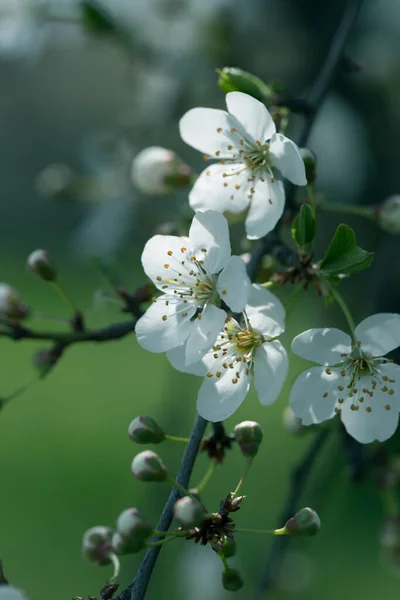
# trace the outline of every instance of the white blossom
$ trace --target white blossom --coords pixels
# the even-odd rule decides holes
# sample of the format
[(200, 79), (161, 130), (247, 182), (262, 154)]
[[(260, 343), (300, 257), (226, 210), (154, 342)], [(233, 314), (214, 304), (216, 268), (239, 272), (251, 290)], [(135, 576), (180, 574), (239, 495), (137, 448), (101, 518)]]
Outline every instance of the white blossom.
[(27, 598), (23, 591), (16, 587), (11, 585), (0, 585), (0, 600), (27, 600)]
[(358, 343), (353, 343), (347, 334), (337, 329), (311, 329), (297, 336), (292, 342), (292, 350), (295, 354), (324, 366), (311, 368), (302, 373), (295, 382), (290, 395), (290, 404), (294, 412), (302, 421), (303, 425), (322, 422), (339, 414), (348, 433), (361, 443), (368, 443), (377, 440), (382, 442), (392, 436), (397, 427), (400, 407), (400, 366), (383, 357), (400, 345), (400, 314), (381, 313), (371, 316), (360, 323), (354, 331)]
[(246, 305), (250, 284), (244, 262), (237, 256), (231, 256), (231, 251), (228, 225), (224, 216), (220, 213), (212, 211), (197, 212), (193, 219), (188, 238), (165, 235), (156, 235), (147, 242), (142, 255), (142, 262), (144, 270), (163, 294), (157, 298), (146, 312), (137, 322), (136, 331), (137, 340), (142, 347), (152, 352), (164, 352), (185, 343), (185, 364), (191, 364), (201, 359), (204, 354), (214, 343), (225, 322), (226, 312), (220, 306), (222, 300), (234, 312), (240, 312)]
[(176, 154), (172, 151), (162, 147), (153, 146), (144, 149), (136, 155), (132, 162), (131, 175), (133, 183), (144, 193), (152, 195), (165, 194), (169, 193), (173, 188), (180, 184), (185, 184), (189, 182), (190, 174), (190, 168), (182, 162)]
[(298, 148), (290, 139), (276, 132), (275, 124), (265, 105), (252, 97), (241, 92), (231, 92), (226, 95), (227, 111), (209, 108), (195, 108), (187, 112), (180, 121), (180, 131), (182, 139), (191, 146), (206, 154), (208, 158), (221, 160), (218, 164), (212, 164), (201, 173), (189, 195), (189, 203), (194, 210), (209, 208), (223, 212), (241, 213), (250, 205), (246, 220), (246, 230), (248, 239), (258, 239), (273, 229), (284, 211), (285, 195), (282, 181), (276, 178), (277, 172), (296, 185), (306, 185), (305, 167)]
[(288, 366), (287, 352), (277, 338), (284, 330), (284, 320), (285, 312), (281, 303), (272, 293), (258, 285), (253, 284), (249, 296), (249, 300), (243, 313), (243, 326), (234, 318), (228, 318), (214, 345), (196, 365), (185, 366), (183, 348), (177, 348), (167, 353), (170, 362), (178, 370), (206, 377), (198, 393), (197, 408), (200, 415), (211, 422), (221, 421), (232, 415), (238, 408), (246, 397), (253, 379), (260, 401), (264, 405), (271, 405), (278, 397), (287, 374)]

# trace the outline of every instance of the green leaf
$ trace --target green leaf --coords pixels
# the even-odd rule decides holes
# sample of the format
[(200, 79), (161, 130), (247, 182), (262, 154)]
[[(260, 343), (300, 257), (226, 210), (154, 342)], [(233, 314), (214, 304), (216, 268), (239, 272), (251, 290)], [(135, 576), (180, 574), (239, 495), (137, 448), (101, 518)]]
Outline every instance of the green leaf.
[(302, 248), (304, 252), (308, 253), (311, 251), (316, 232), (316, 221), (309, 204), (303, 203), (300, 210), (293, 223), (292, 230), (292, 236), (294, 241), (298, 247)]
[(251, 73), (242, 70), (238, 68), (225, 67), (221, 70), (217, 69), (218, 76), (218, 85), (222, 91), (226, 93), (234, 91), (238, 91), (243, 92), (251, 96), (264, 103), (269, 104), (273, 93), (270, 87), (264, 83), (261, 79)]
[(373, 253), (365, 251), (361, 247), (357, 246), (355, 233), (351, 228), (344, 224), (338, 226), (326, 253), (320, 264), (320, 268), (326, 276), (331, 276), (340, 274), (349, 275), (365, 269), (369, 267), (373, 259)]

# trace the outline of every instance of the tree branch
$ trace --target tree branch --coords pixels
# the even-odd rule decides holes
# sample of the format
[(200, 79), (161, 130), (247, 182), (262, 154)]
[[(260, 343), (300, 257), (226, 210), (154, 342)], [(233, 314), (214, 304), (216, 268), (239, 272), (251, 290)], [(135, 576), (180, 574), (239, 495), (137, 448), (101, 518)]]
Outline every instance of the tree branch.
[[(118, 595), (114, 600), (143, 600), (147, 590), (153, 570), (162, 546), (155, 546), (147, 550), (136, 576), (130, 586)], [(191, 434), (189, 441), (182, 459), (177, 478), (177, 480), (183, 487), (188, 488), (193, 468), (205, 430), (207, 422), (199, 416), (197, 416)], [(156, 529), (160, 531), (165, 531), (169, 529), (173, 516), (173, 507), (180, 495), (179, 490), (173, 489), (165, 505), (158, 523)]]
[(46, 332), (36, 331), (21, 325), (8, 326), (11, 328), (8, 331), (0, 330), (0, 337), (7, 337), (15, 341), (26, 340), (44, 340), (62, 344), (65, 347), (76, 343), (91, 342), (104, 342), (121, 339), (135, 330), (136, 321), (131, 320), (126, 322), (116, 323), (97, 330), (92, 330), (65, 332)]
[[(314, 437), (306, 453), (301, 461), (292, 471), (288, 497), (278, 520), (280, 528), (295, 514), (299, 498), (305, 486), (312, 468), (329, 434), (330, 429), (321, 429)], [(291, 539), (291, 536), (274, 536), (272, 540), (268, 558), (260, 577), (259, 583), (254, 594), (254, 600), (259, 600), (274, 584), (283, 560), (286, 551)]]

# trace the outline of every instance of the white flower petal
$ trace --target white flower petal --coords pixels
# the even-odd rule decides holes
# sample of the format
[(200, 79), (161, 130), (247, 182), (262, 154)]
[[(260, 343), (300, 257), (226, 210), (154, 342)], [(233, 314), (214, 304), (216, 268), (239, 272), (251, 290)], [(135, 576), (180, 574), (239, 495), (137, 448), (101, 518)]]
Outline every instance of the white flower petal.
[(269, 140), (276, 130), (275, 124), (265, 105), (249, 95), (241, 92), (229, 92), (226, 97), (226, 101), (228, 110), (239, 122), (247, 133), (250, 142), (259, 141), (261, 144)]
[(200, 317), (194, 320), (190, 334), (187, 339), (186, 344), (186, 366), (199, 361), (210, 348), (214, 345), (218, 335), (222, 330), (227, 316), (225, 311), (211, 304), (207, 304)]
[(198, 211), (194, 217), (189, 232), (189, 239), (192, 252), (203, 261), (204, 269), (211, 274), (219, 272), (226, 264), (231, 254), (230, 240), (228, 223), (225, 217), (219, 212), (210, 210), (206, 211)]
[[(370, 443), (376, 440), (382, 442), (391, 437), (397, 429), (399, 414), (398, 410), (385, 410), (385, 396), (387, 400), (387, 394), (375, 391), (373, 399), (367, 398), (365, 402), (356, 411), (351, 409), (351, 401), (347, 400), (343, 406), (341, 412), (341, 419), (349, 435), (355, 438), (359, 443)], [(371, 408), (370, 413), (365, 409)]]
[(236, 147), (229, 151), (227, 147), (232, 145), (231, 138), (223, 132), (230, 133), (231, 128), (236, 125), (235, 120), (226, 112), (222, 110), (201, 107), (189, 110), (180, 120), (179, 125), (180, 134), (183, 140), (189, 145), (213, 158), (232, 158), (236, 152)]
[[(239, 213), (244, 211), (248, 207), (250, 200), (248, 196), (252, 183), (248, 182), (249, 174), (243, 163), (235, 163), (230, 165), (212, 164), (201, 173), (189, 194), (189, 203), (193, 210), (206, 209), (211, 209), (223, 212), (228, 211), (234, 213)], [(239, 186), (238, 190), (235, 186)]]
[[(149, 239), (144, 248), (141, 259), (144, 271), (149, 278), (152, 279), (156, 286), (161, 290), (164, 283), (164, 279), (173, 279), (177, 276), (178, 264), (174, 257), (181, 255), (180, 249), (187, 240), (187, 238), (165, 235), (156, 235)], [(167, 253), (172, 252), (172, 256)]]
[[(200, 389), (197, 402), (197, 409), (200, 415), (205, 419), (212, 422), (216, 422), (225, 420), (233, 414), (244, 400), (249, 390), (250, 384), (250, 376), (246, 375), (244, 366), (239, 363), (237, 372), (233, 370), (227, 369), (219, 379), (215, 376), (215, 372), (212, 377), (206, 377)], [(239, 377), (236, 376), (239, 372)]]
[(361, 342), (362, 350), (374, 356), (383, 356), (395, 349), (400, 345), (400, 314), (392, 313), (380, 313), (371, 316), (364, 320), (356, 327), (355, 332), (357, 339)]
[(308, 360), (327, 366), (342, 363), (344, 359), (341, 355), (346, 354), (351, 352), (351, 340), (349, 336), (340, 330), (332, 328), (325, 328), (323, 329), (311, 329), (304, 332), (295, 337), (291, 345), (292, 352)]
[(277, 398), (280, 393), (288, 371), (288, 357), (285, 349), (279, 341), (265, 343), (257, 349), (255, 356), (254, 367), (254, 382), (261, 404), (266, 405), (272, 404)]
[(207, 368), (202, 361), (188, 365), (187, 366), (185, 362), (186, 344), (181, 345), (166, 352), (167, 358), (172, 366), (177, 370), (184, 373), (196, 375), (206, 377)]
[(261, 333), (270, 337), (275, 337), (281, 334), (284, 330), (285, 310), (280, 300), (268, 290), (257, 284), (252, 284), (246, 306), (245, 310), (253, 329)]
[(246, 266), (243, 260), (237, 256), (232, 256), (219, 276), (217, 284), (217, 290), (220, 297), (231, 309), (234, 312), (241, 312), (245, 307), (251, 286), (251, 283), (246, 270)]
[(294, 184), (300, 186), (307, 185), (304, 162), (301, 156), (298, 148), (296, 144), (282, 134), (276, 133), (270, 141), (269, 154), (275, 167), (281, 172), (284, 177)]
[(338, 399), (343, 397), (343, 392), (338, 391), (337, 386), (343, 384), (343, 377), (341, 377), (339, 369), (332, 369), (329, 374), (322, 367), (315, 367), (303, 372), (296, 380), (290, 393), (290, 406), (297, 417), (301, 418), (304, 425), (309, 425), (312, 423), (319, 423), (335, 416), (335, 407)]
[[(145, 313), (137, 322), (135, 330), (138, 343), (145, 349), (151, 352), (157, 353), (164, 352), (182, 344), (187, 338), (191, 330), (192, 325), (190, 318), (196, 313), (196, 307), (192, 305), (181, 302), (177, 303), (174, 297), (163, 295), (147, 309)], [(169, 302), (168, 306), (165, 302)]]
[(249, 239), (257, 239), (262, 237), (274, 229), (283, 212), (285, 203), (285, 194), (283, 185), (281, 181), (276, 179), (272, 182), (268, 179), (263, 181), (259, 180), (254, 185), (255, 192), (253, 196), (248, 214), (245, 222), (247, 237)]

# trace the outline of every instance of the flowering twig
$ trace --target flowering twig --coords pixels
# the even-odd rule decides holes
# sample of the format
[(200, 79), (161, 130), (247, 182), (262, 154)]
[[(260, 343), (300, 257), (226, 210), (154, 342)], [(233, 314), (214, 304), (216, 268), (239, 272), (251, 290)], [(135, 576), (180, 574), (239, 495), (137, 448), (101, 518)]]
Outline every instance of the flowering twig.
[[(315, 436), (302, 460), (292, 471), (289, 493), (286, 502), (278, 519), (278, 523), (285, 523), (296, 511), (299, 498), (304, 487), (316, 459), (324, 445), (329, 433), (329, 429), (321, 429)], [(264, 597), (265, 592), (273, 586), (280, 569), (286, 550), (290, 541), (290, 536), (274, 536), (271, 546), (270, 551), (254, 595), (254, 600)]]
[[(142, 600), (145, 596), (151, 576), (162, 546), (155, 546), (148, 549), (145, 555), (135, 578), (128, 588), (119, 594), (115, 600)], [(186, 488), (188, 487), (194, 464), (207, 423), (205, 420), (198, 416), (195, 421), (187, 447), (183, 456), (176, 480), (181, 485)], [(180, 495), (178, 489), (172, 489), (169, 497), (165, 505), (156, 528), (159, 531), (167, 531), (172, 521), (173, 515), (173, 507)]]

